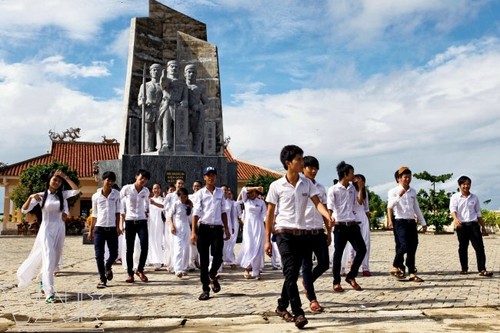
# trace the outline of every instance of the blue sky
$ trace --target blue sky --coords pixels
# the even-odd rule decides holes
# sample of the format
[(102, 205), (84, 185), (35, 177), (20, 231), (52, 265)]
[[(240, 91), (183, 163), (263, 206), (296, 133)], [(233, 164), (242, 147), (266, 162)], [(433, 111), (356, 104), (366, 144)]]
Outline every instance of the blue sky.
[[(401, 165), (407, 165), (415, 172), (426, 170), (432, 174), (454, 173), (453, 180), (441, 186), (449, 191), (456, 190), (456, 178), (465, 173), (473, 179), (473, 190), (482, 200), (493, 199), (488, 209), (500, 209), (500, 2), (481, 0), (333, 0), (327, 1), (219, 0), (162, 1), (164, 4), (207, 24), (209, 42), (218, 46), (221, 79), (225, 136), (231, 136), (230, 149), (237, 158), (280, 171), (279, 151), (285, 144), (297, 144), (320, 161), (319, 181), (328, 186), (336, 178), (335, 165), (342, 160), (354, 165), (356, 172), (363, 173), (372, 189), (385, 199), (387, 190), (394, 185), (392, 175)], [(101, 141), (102, 134), (122, 141), (121, 128), (130, 18), (148, 16), (148, 0), (54, 0), (47, 2), (32, 0), (1, 0), (0, 5), (0, 138), (0, 161), (10, 164), (45, 153), (50, 148), (49, 129), (61, 132), (70, 127), (80, 127), (83, 141)], [(414, 180), (413, 185), (417, 188), (426, 185)]]

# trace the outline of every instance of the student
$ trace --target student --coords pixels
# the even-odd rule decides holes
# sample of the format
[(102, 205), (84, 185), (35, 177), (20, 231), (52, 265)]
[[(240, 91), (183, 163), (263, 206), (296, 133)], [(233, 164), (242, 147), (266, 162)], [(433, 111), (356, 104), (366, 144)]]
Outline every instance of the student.
[[(164, 201), (164, 211), (167, 221), (170, 221), (171, 216), (170, 215), (171, 209), (175, 202), (179, 201), (178, 191), (185, 186), (185, 182), (183, 178), (177, 178), (174, 184), (174, 187), (169, 189)], [(173, 263), (173, 246), (174, 238), (169, 227), (164, 228), (165, 233), (164, 238), (164, 255), (163, 262), (168, 272), (174, 272)]]
[[(327, 219), (322, 216), (316, 209), (312, 201), (308, 200), (305, 217), (306, 229), (312, 233), (307, 236), (307, 251), (304, 258), (302, 266), (302, 271), (303, 285), (305, 289), (306, 295), (310, 303), (310, 310), (314, 313), (319, 313), (324, 311), (324, 309), (317, 300), (313, 283), (329, 268), (329, 252), (328, 247), (331, 242), (331, 229)], [(326, 205), (327, 200), (325, 187), (315, 180), (317, 174), (319, 170), (319, 162), (314, 156), (304, 156), (304, 162), (303, 175), (313, 183), (319, 193), (318, 196), (322, 204)], [(312, 262), (313, 253), (317, 260), (317, 265), (313, 268), (313, 260)]]
[[(354, 205), (354, 210), (356, 217), (361, 222), (360, 227), (361, 233), (367, 249), (365, 257), (364, 257), (361, 265), (362, 271), (362, 275), (365, 277), (370, 277), (371, 273), (369, 269), (370, 239), (370, 224), (369, 217), (370, 217), (368, 192), (365, 187), (366, 179), (362, 174), (356, 174), (352, 183), (356, 190), (357, 199)], [(342, 269), (348, 267), (348, 263), (352, 261), (356, 253), (350, 244), (347, 244), (342, 259)]]
[(147, 216), (149, 205), (149, 200), (150, 192), (146, 185), (150, 178), (150, 173), (144, 169), (139, 169), (136, 174), (134, 183), (123, 186), (120, 192), (121, 200), (123, 201), (122, 210), (124, 206), (126, 210), (121, 212), (121, 227), (125, 223), (126, 255), (126, 259), (128, 278), (124, 281), (130, 284), (134, 282), (133, 260), (134, 254), (134, 246), (137, 234), (140, 241), (140, 254), (138, 266), (135, 274), (144, 282), (148, 282), (148, 278), (144, 273), (144, 268), (148, 254), (149, 238), (148, 231)]
[(468, 176), (461, 176), (458, 181), (460, 191), (452, 195), (450, 199), (450, 210), (456, 229), (457, 236), (459, 244), (458, 252), (461, 266), (461, 270), (460, 274), (468, 274), (468, 247), (470, 241), (476, 253), (477, 266), (480, 276), (492, 277), (493, 273), (486, 270), (486, 258), (482, 236), (487, 234), (484, 221), (481, 214), (479, 199), (476, 195), (470, 192), (471, 180)]
[(235, 253), (234, 251), (239, 231), (238, 209), (239, 205), (234, 201), (231, 189), (226, 185), (222, 185), (221, 187), (224, 192), (226, 201), (226, 210), (228, 222), (228, 227), (231, 233), (231, 238), (224, 242), (223, 257), (223, 265), (230, 265), (232, 269), (236, 268), (236, 262), (237, 264)]
[[(395, 250), (397, 253), (399, 246), (399, 240), (397, 235), (397, 231), (394, 227), (394, 214), (392, 208), (387, 208), (387, 228), (393, 230), (393, 233), (395, 241)], [(391, 275), (396, 277), (401, 276), (401, 272), (399, 268), (394, 266), (392, 266), (390, 273)], [(398, 170), (396, 170), (394, 176), (396, 183), (399, 184), (398, 177)]]
[[(195, 243), (194, 246), (190, 241), (189, 247), (190, 257), (188, 267), (188, 271), (193, 272), (197, 268), (199, 268), (199, 256), (197, 248)], [(192, 185), (193, 194), (189, 194), (189, 201), (190, 199), (192, 203), (193, 202), (195, 193), (201, 189), (202, 188), (202, 184), (200, 180), (195, 180)], [(191, 225), (190, 223), (190, 227), (191, 229)]]
[[(318, 197), (319, 193), (313, 183), (299, 174), (303, 171), (303, 151), (300, 147), (293, 145), (288, 145), (281, 150), (280, 159), (286, 171), (285, 175), (271, 184), (266, 199), (268, 203), (268, 208), (266, 218), (266, 236), (265, 251), (268, 256), (272, 256), (271, 234), (274, 233), (281, 257), (284, 279), (281, 296), (278, 300), (278, 305), (275, 311), (280, 317), (289, 322), (294, 322), (296, 327), (302, 329), (308, 322), (304, 314), (297, 285), (300, 269), (304, 258), (306, 237), (310, 232), (306, 230), (305, 213), (307, 203), (310, 197), (320, 213), (331, 223), (332, 221), (327, 209), (320, 201)], [(275, 206), (279, 206), (279, 214), (275, 217)], [(290, 304), (294, 316), (286, 310)]]
[[(99, 189), (92, 197), (92, 216), (91, 225), (89, 228), (88, 239), (94, 242), (95, 253), (97, 266), (100, 278), (97, 288), (106, 288), (107, 282), (113, 279), (112, 266), (118, 256), (118, 237), (123, 231), (119, 228), (120, 220), (120, 192), (113, 188), (116, 181), (116, 177), (115, 172), (107, 171), (102, 174), (103, 187)], [(107, 244), (109, 255), (105, 263), (105, 248)]]
[(172, 251), (173, 271), (178, 278), (182, 278), (187, 272), (189, 260), (190, 228), (190, 217), (192, 209), (192, 203), (188, 198), (188, 192), (186, 188), (180, 188), (177, 193), (179, 200), (174, 202), (171, 207), (169, 214), (170, 218), (169, 223), (172, 236)]
[[(210, 297), (210, 286), (214, 293), (218, 293), (221, 289), (218, 279), (217, 273), (222, 263), (223, 250), (224, 240), (228, 240), (230, 237), (225, 209), (225, 201), (224, 194), (221, 188), (215, 186), (217, 174), (215, 167), (208, 166), (203, 171), (203, 178), (205, 182), (205, 186), (194, 195), (191, 240), (191, 244), (197, 244), (200, 260), (200, 277), (203, 292), (199, 295), (199, 300), (208, 300)], [(209, 272), (209, 254), (213, 254), (213, 259), (211, 267)]]
[(392, 209), (394, 216), (393, 224), (399, 244), (396, 248), (396, 254), (392, 265), (400, 270), (393, 275), (400, 280), (406, 279), (404, 260), (404, 256), (406, 253), (406, 267), (408, 268), (409, 280), (416, 282), (424, 282), (421, 278), (416, 275), (415, 257), (418, 244), (418, 234), (416, 224), (415, 215), (421, 225), (424, 233), (427, 229), (426, 222), (418, 204), (416, 191), (410, 187), (412, 172), (408, 167), (404, 166), (398, 169), (398, 186), (392, 189), (388, 193), (388, 209)]
[(253, 279), (260, 280), (262, 271), (264, 267), (264, 236), (265, 238), (264, 222), (266, 215), (266, 205), (264, 201), (258, 197), (264, 189), (260, 186), (256, 186), (253, 184), (247, 184), (242, 190), (239, 196), (245, 207), (243, 214), (243, 238), (238, 260), (241, 266), (244, 270), (243, 276), (247, 279)]
[(359, 268), (366, 253), (366, 246), (361, 234), (360, 227), (361, 222), (354, 212), (354, 205), (359, 199), (356, 191), (354, 187), (351, 183), (354, 179), (354, 168), (343, 161), (336, 166), (339, 179), (338, 183), (329, 188), (327, 198), (327, 204), (328, 208), (333, 214), (335, 225), (333, 233), (334, 237), (333, 281), (333, 289), (336, 293), (345, 291), (340, 284), (341, 280), (340, 272), (341, 268), (341, 260), (347, 241), (356, 252), (356, 254), (345, 280), (354, 289), (358, 291), (362, 290), (361, 286), (355, 281)]
[(154, 266), (155, 270), (160, 270), (161, 266), (164, 261), (164, 244), (165, 246), (164, 234), (165, 224), (163, 220), (164, 215), (164, 199), (161, 195), (161, 188), (160, 184), (154, 184), (152, 188), (153, 196), (149, 200), (148, 229), (149, 240), (148, 238), (149, 245), (147, 263)]
[[(51, 303), (55, 302), (54, 274), (62, 255), (65, 237), (65, 225), (64, 220), (69, 213), (67, 198), (78, 195), (80, 192), (77, 185), (65, 174), (60, 170), (55, 170), (48, 177), (45, 191), (33, 194), (31, 194), (21, 208), (23, 213), (30, 212), (35, 206), (40, 205), (42, 214), (42, 218), (40, 228), (31, 251), (28, 257), (22, 264), (17, 271), (17, 275), (19, 282), (18, 287), (27, 286), (39, 271), (41, 266), (42, 279), (40, 287), (46, 298), (46, 303)], [(70, 185), (72, 190), (64, 190), (64, 182)]]

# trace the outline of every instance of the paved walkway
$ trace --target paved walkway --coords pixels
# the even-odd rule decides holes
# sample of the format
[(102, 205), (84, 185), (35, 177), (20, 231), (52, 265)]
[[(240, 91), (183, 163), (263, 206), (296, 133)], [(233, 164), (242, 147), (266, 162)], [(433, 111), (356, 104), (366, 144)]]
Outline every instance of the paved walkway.
[[(238, 322), (245, 322), (245, 331), (249, 331), (247, 325), (272, 323), (285, 326), (273, 313), (282, 285), (282, 272), (271, 270), (268, 261), (261, 281), (243, 279), (241, 269), (233, 270), (226, 267), (221, 275), (222, 291), (205, 302), (196, 300), (201, 290), (198, 271), (181, 279), (165, 271), (146, 270), (150, 283), (137, 282), (131, 285), (124, 282), (127, 273), (119, 266), (114, 267), (115, 277), (104, 290), (95, 289), (98, 279), (92, 245), (83, 245), (81, 236), (66, 237), (62, 273), (55, 279), (60, 303), (46, 305), (35, 284), (25, 289), (17, 289), (15, 273), (20, 264), (27, 256), (34, 241), (34, 237), (0, 237), (2, 253), (0, 269), (1, 316), (0, 329), (10, 326), (10, 332), (18, 329), (39, 328), (51, 321), (51, 326), (82, 320), (90, 321), (119, 322), (130, 327), (135, 320), (146, 320), (152, 328), (157, 320), (163, 321), (160, 327), (172, 329), (186, 324), (185, 319), (206, 325), (204, 331), (216, 324), (226, 328), (233, 325), (232, 332), (238, 332)], [(487, 268), (496, 274), (491, 278), (480, 277), (476, 274), (458, 275), (459, 266), (456, 235), (420, 235), (420, 244), (417, 253), (417, 263), (419, 274), (426, 282), (421, 283), (397, 281), (388, 274), (392, 261), (394, 249), (392, 232), (372, 232), (371, 277), (358, 277), (358, 283), (365, 289), (360, 292), (354, 291), (344, 282), (345, 293), (332, 292), (332, 276), (330, 270), (316, 282), (318, 299), (327, 311), (318, 315), (309, 314), (305, 297), (301, 296), (311, 324), (307, 327), (327, 328), (353, 318), (365, 318), (370, 325), (377, 323), (379, 328), (393, 320), (397, 313), (408, 319), (417, 318), (427, 311), (434, 309), (450, 314), (452, 308), (469, 308), (465, 313), (472, 314), (470, 308), (477, 308), (478, 316), (493, 312), (494, 321), (488, 320), (489, 328), (500, 329), (498, 310), (500, 303), (500, 235), (492, 235), (485, 237)], [(474, 251), (470, 248), (470, 268), (475, 268)], [(199, 330), (188, 331), (186, 326), (182, 332), (195, 332)], [(287, 328), (294, 329), (293, 325), (286, 324)], [(390, 325), (384, 329), (391, 332)], [(220, 326), (216, 331), (225, 331)], [(102, 331), (102, 327), (91, 327)]]

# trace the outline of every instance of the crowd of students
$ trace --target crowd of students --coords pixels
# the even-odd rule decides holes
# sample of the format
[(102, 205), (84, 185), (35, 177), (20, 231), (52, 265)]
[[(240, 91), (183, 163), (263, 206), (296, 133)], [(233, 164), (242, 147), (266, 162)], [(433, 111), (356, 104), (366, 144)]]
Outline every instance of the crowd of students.
[[(149, 282), (144, 270), (147, 264), (157, 270), (164, 269), (175, 274), (179, 279), (198, 268), (203, 291), (197, 299), (210, 300), (210, 292), (218, 293), (221, 289), (218, 277), (224, 263), (231, 267), (242, 266), (244, 279), (261, 280), (266, 254), (271, 257), (273, 269), (282, 268), (284, 280), (276, 311), (277, 315), (301, 328), (308, 323), (302, 305), (297, 284), (300, 275), (311, 313), (323, 312), (314, 289), (314, 282), (332, 265), (334, 292), (343, 292), (341, 277), (356, 291), (363, 290), (356, 280), (361, 267), (363, 276), (371, 276), (369, 265), (370, 240), (369, 201), (365, 176), (354, 173), (354, 167), (342, 161), (337, 166), (338, 179), (328, 189), (315, 180), (319, 170), (319, 162), (314, 156), (305, 156), (300, 146), (288, 145), (281, 150), (280, 159), (286, 171), (285, 175), (272, 183), (264, 199), (262, 187), (257, 184), (247, 184), (234, 201), (232, 190), (226, 185), (216, 186), (217, 170), (210, 166), (203, 169), (204, 186), (199, 180), (194, 182), (191, 195), (185, 187), (184, 180), (180, 179), (163, 194), (160, 184), (153, 184), (151, 193), (147, 185), (151, 174), (145, 170), (137, 170), (134, 183), (125, 185), (119, 190), (115, 187), (116, 175), (112, 172), (103, 172), (102, 185), (92, 197), (92, 220), (87, 237), (94, 242), (99, 281), (96, 288), (106, 288), (108, 281), (113, 279), (112, 265), (121, 258), (127, 273), (126, 283), (134, 283), (137, 276), (142, 282)], [(31, 195), (21, 209), (26, 213), (38, 204), (42, 207), (42, 226), (29, 257), (18, 270), (19, 286), (25, 286), (35, 277), (41, 263), (41, 289), (45, 292), (47, 304), (55, 300), (54, 271), (61, 257), (64, 238), (62, 219), (68, 212), (66, 199), (79, 193), (77, 186), (59, 170), (50, 176), (46, 192)], [(424, 282), (417, 274), (415, 259), (418, 244), (417, 221), (426, 232), (426, 222), (418, 204), (416, 191), (410, 187), (412, 173), (408, 167), (401, 167), (394, 174), (398, 186), (388, 191), (388, 226), (394, 230), (395, 252), (391, 274), (400, 280)], [(476, 252), (478, 269), (480, 276), (492, 276), (487, 270), (482, 237), (485, 231), (477, 196), (470, 193), (471, 179), (463, 175), (458, 181), (460, 191), (451, 196), (450, 211), (457, 229), (461, 274), (469, 273), (467, 250), (470, 240)], [(241, 222), (243, 225), (242, 245), (237, 256), (234, 250)], [(63, 191), (63, 181), (68, 183), (73, 190)]]

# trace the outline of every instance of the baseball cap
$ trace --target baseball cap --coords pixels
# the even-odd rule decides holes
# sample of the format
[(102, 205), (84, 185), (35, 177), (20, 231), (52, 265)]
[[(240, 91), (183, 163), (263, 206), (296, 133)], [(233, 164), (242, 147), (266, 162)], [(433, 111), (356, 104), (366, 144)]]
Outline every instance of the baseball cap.
[(207, 175), (209, 173), (213, 173), (217, 175), (217, 171), (214, 167), (210, 166), (203, 168), (203, 175)]

